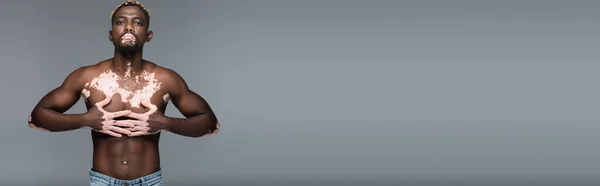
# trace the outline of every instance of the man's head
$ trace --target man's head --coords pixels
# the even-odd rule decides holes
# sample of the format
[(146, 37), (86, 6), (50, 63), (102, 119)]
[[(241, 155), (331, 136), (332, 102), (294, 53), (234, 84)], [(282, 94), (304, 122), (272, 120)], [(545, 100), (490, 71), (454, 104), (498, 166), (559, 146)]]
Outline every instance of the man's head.
[(149, 29), (150, 12), (140, 3), (136, 1), (131, 1), (129, 0), (120, 4), (119, 4), (111, 14), (111, 22), (112, 28), (109, 32), (109, 40), (112, 41), (116, 49), (121, 52), (130, 53), (141, 51), (145, 42), (149, 42), (152, 38), (153, 34)]

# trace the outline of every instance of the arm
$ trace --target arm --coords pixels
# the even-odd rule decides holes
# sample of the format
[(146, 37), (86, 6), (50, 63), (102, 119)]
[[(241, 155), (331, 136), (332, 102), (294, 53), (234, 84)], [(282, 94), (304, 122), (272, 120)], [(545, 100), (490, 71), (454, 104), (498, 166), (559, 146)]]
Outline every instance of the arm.
[(212, 110), (206, 101), (199, 95), (189, 89), (186, 82), (176, 72), (169, 70), (170, 75), (169, 88), (169, 93), (172, 99), (174, 106), (187, 118), (177, 118), (167, 117), (168, 119), (166, 130), (181, 135), (189, 137), (199, 137), (207, 135), (213, 135), (218, 133), (220, 128), (220, 124)]
[(71, 73), (67, 77), (59, 87), (46, 94), (35, 107), (31, 113), (28, 124), (32, 128), (39, 128), (45, 131), (56, 132), (74, 130), (83, 127), (84, 114), (62, 114), (73, 106), (78, 100), (83, 88), (83, 76), (85, 67), (81, 67)]

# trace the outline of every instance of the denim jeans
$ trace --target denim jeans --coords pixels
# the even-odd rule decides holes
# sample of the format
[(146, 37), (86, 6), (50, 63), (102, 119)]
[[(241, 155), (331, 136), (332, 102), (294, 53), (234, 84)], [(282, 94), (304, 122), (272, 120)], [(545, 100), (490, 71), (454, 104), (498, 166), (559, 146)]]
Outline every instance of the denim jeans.
[(162, 175), (162, 170), (157, 171), (153, 173), (136, 179), (130, 180), (124, 180), (116, 179), (106, 175), (94, 171), (91, 169), (89, 170), (90, 180), (90, 186), (163, 186)]

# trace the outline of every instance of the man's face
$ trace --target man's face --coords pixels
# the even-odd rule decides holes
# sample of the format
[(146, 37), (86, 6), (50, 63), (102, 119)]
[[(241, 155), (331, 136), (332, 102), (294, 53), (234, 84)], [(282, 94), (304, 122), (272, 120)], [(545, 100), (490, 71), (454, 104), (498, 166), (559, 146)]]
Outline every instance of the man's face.
[(136, 6), (126, 6), (119, 9), (114, 15), (112, 25), (112, 29), (109, 33), (109, 38), (113, 43), (116, 48), (120, 51), (125, 52), (134, 52), (138, 51), (142, 49), (145, 42), (149, 42), (151, 40), (153, 33), (149, 31), (147, 25), (148, 21), (142, 9)]

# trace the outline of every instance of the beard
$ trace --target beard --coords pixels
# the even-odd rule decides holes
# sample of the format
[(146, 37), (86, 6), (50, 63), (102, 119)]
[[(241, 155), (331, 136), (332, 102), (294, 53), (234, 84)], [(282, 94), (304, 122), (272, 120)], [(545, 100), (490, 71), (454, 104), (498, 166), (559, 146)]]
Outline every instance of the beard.
[(134, 53), (140, 50), (140, 48), (137, 44), (133, 44), (135, 43), (129, 41), (129, 42), (124, 43), (120, 43), (118, 46), (118, 51), (125, 53)]
[[(143, 44), (139, 38), (135, 35), (132, 33), (128, 33), (126, 32), (121, 35), (118, 40), (114, 43), (116, 47), (117, 51), (127, 54), (132, 54), (141, 51)], [(129, 35), (129, 37), (125, 36)]]

